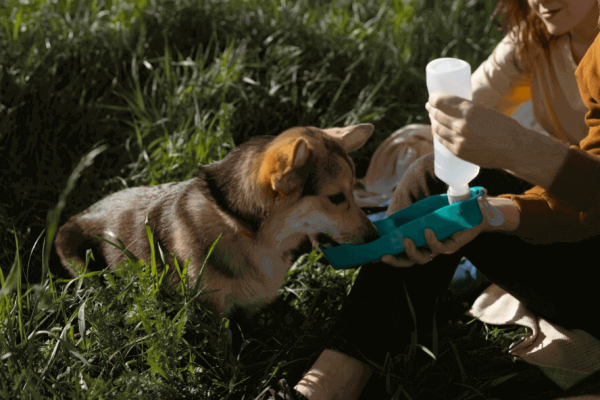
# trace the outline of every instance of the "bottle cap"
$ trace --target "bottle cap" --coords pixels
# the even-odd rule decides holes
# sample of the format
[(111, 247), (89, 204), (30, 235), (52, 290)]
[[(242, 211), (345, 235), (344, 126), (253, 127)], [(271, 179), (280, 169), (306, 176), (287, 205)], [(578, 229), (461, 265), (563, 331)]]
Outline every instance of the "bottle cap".
[(459, 202), (470, 199), (471, 197), (470, 188), (469, 190), (468, 184), (464, 184), (460, 185), (450, 186), (447, 192), (449, 204), (453, 204)]

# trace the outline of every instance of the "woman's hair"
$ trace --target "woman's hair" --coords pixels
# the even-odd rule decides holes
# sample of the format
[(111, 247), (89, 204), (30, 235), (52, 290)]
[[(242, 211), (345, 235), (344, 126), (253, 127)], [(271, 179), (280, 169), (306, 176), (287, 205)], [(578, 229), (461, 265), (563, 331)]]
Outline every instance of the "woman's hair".
[(539, 18), (529, 6), (527, 0), (498, 0), (498, 4), (495, 15), (501, 15), (506, 19), (505, 24), (505, 32), (514, 32), (517, 42), (516, 54), (523, 68), (527, 68), (523, 61), (529, 58), (523, 56), (530, 51), (531, 46), (540, 47), (545, 51), (547, 57), (549, 56), (548, 51), (550, 43), (557, 37), (550, 34), (542, 20)]

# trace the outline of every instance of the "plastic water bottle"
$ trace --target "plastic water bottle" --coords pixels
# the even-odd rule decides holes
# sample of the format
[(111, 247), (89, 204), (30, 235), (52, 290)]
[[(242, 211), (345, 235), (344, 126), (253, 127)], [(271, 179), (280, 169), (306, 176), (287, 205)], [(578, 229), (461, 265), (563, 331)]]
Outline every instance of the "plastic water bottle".
[[(480, 170), (479, 166), (463, 160), (459, 158), (452, 153), (434, 137), (434, 171), (437, 177), (449, 185), (448, 198), (450, 204), (471, 198), (468, 183), (476, 177)], [(429, 95), (440, 92), (453, 95), (472, 100), (471, 74), (470, 65), (465, 61), (454, 58), (439, 58), (428, 63), (426, 67), (426, 78)]]

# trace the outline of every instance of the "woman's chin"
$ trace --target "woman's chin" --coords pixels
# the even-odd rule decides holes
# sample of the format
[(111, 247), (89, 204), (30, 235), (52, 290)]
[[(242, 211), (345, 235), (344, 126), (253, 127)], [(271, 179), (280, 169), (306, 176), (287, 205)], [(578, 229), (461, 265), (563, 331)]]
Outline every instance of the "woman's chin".
[(566, 27), (562, 25), (553, 24), (547, 23), (545, 23), (547, 30), (551, 35), (555, 36), (559, 36), (567, 33), (570, 31), (571, 27)]

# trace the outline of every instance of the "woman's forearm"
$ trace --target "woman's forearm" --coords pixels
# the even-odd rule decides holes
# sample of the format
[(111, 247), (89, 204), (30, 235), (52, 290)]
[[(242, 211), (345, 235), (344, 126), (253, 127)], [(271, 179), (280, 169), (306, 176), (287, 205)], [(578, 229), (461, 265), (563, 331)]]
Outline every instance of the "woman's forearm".
[[(500, 224), (491, 224), (485, 229), (489, 231), (512, 232), (518, 229), (520, 222), (520, 212), (516, 204), (511, 200), (507, 198), (491, 197), (487, 199), (490, 205), (502, 213), (502, 219)], [(481, 213), (486, 213), (485, 208)]]
[(511, 159), (510, 165), (505, 168), (508, 172), (533, 184), (548, 189), (551, 185), (562, 166), (569, 151), (569, 147), (563, 143), (551, 137), (543, 135), (535, 131), (525, 128), (512, 137), (516, 142), (514, 155)]

